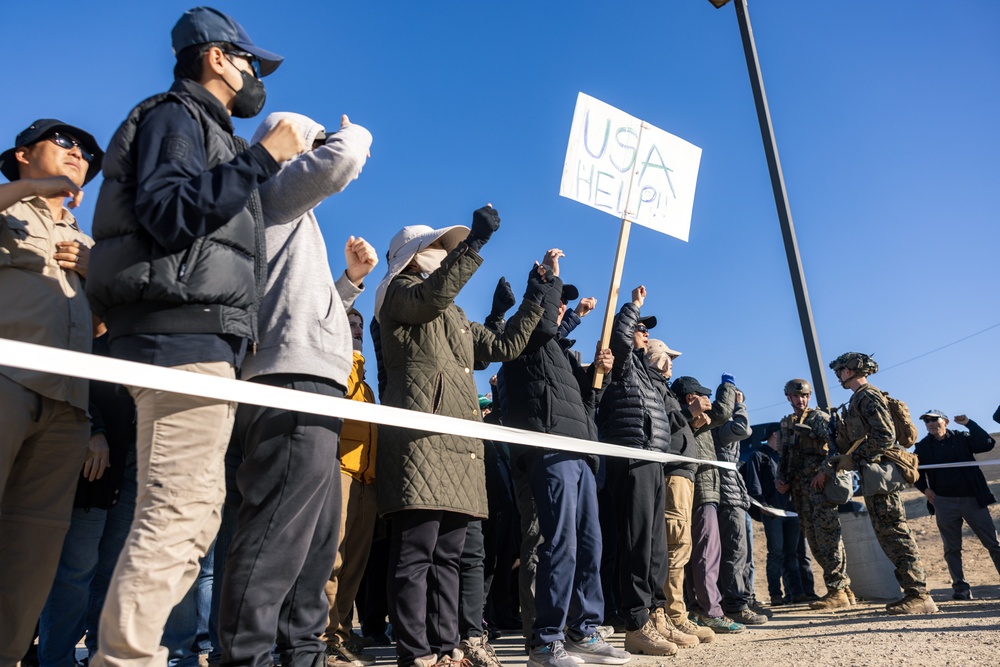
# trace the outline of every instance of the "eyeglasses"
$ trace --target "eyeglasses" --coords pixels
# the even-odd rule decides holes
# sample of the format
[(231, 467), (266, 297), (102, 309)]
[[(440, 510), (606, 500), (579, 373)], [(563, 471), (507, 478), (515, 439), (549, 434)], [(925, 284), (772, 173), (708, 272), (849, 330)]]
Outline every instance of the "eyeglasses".
[(645, 325), (641, 324), (640, 324), (636, 326), (635, 330), (640, 333), (648, 333), (648, 329)]
[(47, 138), (60, 147), (66, 150), (71, 150), (75, 147), (79, 148), (81, 155), (85, 161), (89, 163), (93, 161), (94, 155), (83, 148), (80, 142), (69, 136), (56, 132)]
[(925, 423), (937, 422), (941, 419), (938, 417), (923, 417), (922, 420)]
[(260, 61), (252, 54), (240, 51), (227, 51), (226, 54), (229, 55), (239, 57), (247, 60), (251, 67), (256, 78), (261, 79), (260, 68)]

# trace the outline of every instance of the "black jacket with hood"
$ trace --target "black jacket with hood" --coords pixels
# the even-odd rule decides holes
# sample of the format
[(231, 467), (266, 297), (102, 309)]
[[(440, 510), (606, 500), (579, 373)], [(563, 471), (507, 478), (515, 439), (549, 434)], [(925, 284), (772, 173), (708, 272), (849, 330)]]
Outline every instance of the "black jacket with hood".
[[(570, 348), (574, 342), (559, 335), (558, 313), (563, 282), (557, 277), (553, 288), (549, 290), (542, 305), (545, 311), (519, 358), (503, 363), (505, 407), (505, 425), (532, 431), (562, 435), (588, 440), (596, 440), (597, 433), (593, 418), (594, 393), (591, 374), (584, 370)], [(532, 448), (530, 454), (539, 450)]]

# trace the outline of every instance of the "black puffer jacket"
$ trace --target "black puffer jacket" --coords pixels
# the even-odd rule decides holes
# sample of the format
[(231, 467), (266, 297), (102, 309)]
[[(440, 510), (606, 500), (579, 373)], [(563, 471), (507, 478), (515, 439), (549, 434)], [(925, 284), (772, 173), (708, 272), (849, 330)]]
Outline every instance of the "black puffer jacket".
[[(740, 454), (740, 442), (750, 436), (752, 431), (744, 404), (737, 402), (734, 407), (731, 419), (719, 427), (712, 430), (717, 460), (739, 464)], [(750, 508), (749, 496), (743, 476), (738, 470), (720, 469), (720, 506), (739, 507), (745, 510)]]
[(503, 363), (506, 405), (506, 425), (527, 430), (563, 435), (576, 438), (596, 440), (597, 432), (584, 399), (593, 404), (593, 389), (589, 386), (587, 374), (563, 344), (565, 340), (558, 336), (558, 312), (563, 281), (557, 277), (554, 286), (547, 294), (543, 305), (545, 311), (522, 354), (518, 358)]
[[(86, 290), (94, 311), (107, 323), (111, 337), (132, 334), (212, 333), (232, 334), (256, 341), (256, 309), (267, 277), (259, 199), (256, 189), (247, 188), (248, 202), (236, 215), (186, 247), (169, 249), (159, 244), (140, 221), (136, 206), (138, 190), (134, 144), (139, 126), (146, 114), (161, 105), (176, 105), (191, 115), (204, 131), (203, 137), (168, 137), (160, 153), (203, 150), (207, 170), (234, 159), (245, 147), (245, 142), (233, 135), (231, 121), (201, 99), (194, 82), (178, 81), (170, 91), (143, 101), (129, 115), (113, 136), (104, 163), (104, 179), (94, 215), (93, 232), (96, 244), (92, 252)], [(183, 219), (186, 209), (171, 211)], [(191, 216), (206, 216), (206, 211), (195, 211)]]
[(610, 443), (671, 453), (671, 438), (666, 411), (659, 393), (654, 387), (648, 371), (642, 351), (635, 350), (633, 344), (635, 327), (639, 318), (639, 308), (628, 301), (622, 307), (615, 319), (610, 341), (610, 348), (614, 356), (614, 364), (610, 382), (601, 398), (597, 418), (597, 424), (601, 440)]
[[(698, 458), (697, 447), (697, 442), (678, 401), (669, 388), (669, 381), (659, 372), (649, 368), (653, 384), (661, 396), (668, 419), (671, 436), (671, 453), (692, 458)], [(694, 463), (663, 463), (664, 475), (676, 475), (687, 478), (693, 482), (698, 465)]]

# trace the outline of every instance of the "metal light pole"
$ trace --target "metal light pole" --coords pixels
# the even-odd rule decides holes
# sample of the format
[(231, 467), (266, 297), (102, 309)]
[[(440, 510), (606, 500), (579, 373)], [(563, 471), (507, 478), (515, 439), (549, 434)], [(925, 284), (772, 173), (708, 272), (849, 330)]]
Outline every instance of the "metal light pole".
[[(794, 229), (791, 212), (782, 172), (751, 26), (745, 0), (734, 0), (751, 84), (752, 88), (774, 196), (803, 336), (818, 406), (830, 406), (829, 394), (803, 270)], [(719, 9), (731, 0), (708, 0)]]

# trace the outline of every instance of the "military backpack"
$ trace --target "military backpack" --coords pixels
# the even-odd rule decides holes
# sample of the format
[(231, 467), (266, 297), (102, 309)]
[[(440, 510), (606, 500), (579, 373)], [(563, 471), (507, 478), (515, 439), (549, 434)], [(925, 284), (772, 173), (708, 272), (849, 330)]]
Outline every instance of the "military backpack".
[(904, 449), (908, 449), (914, 446), (918, 439), (918, 431), (912, 420), (910, 412), (906, 403), (889, 395), (887, 392), (881, 391), (885, 399), (886, 399), (896, 434), (896, 439), (900, 447)]

